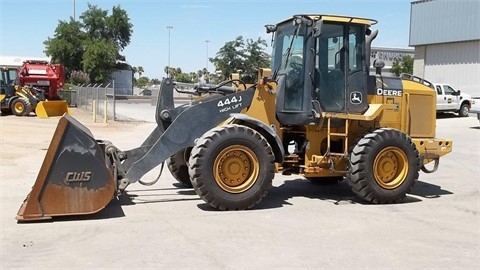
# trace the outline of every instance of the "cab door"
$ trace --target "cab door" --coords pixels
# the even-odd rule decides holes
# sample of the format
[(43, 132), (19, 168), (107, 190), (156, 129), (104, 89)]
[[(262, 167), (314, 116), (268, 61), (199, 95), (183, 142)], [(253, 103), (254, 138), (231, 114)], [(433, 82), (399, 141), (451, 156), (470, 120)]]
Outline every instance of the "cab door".
[(367, 94), (367, 81), (368, 69), (366, 64), (365, 45), (365, 34), (366, 30), (364, 25), (323, 23), (322, 34), (317, 41), (317, 53), (315, 79), (315, 92), (322, 109), (327, 112), (350, 113), (360, 114), (368, 109)]
[(459, 93), (448, 85), (443, 85), (444, 92), (446, 99), (447, 103), (446, 104), (448, 110), (457, 110), (459, 107), (460, 100), (460, 96)]

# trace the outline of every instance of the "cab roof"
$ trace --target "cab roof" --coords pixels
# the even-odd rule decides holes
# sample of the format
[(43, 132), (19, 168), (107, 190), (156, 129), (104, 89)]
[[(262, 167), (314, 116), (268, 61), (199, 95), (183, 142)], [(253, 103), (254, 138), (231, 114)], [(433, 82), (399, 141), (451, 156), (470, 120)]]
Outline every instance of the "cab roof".
[(369, 26), (374, 25), (379, 22), (377, 20), (365, 18), (348, 16), (337, 15), (333, 15), (311, 14), (298, 14), (291, 17), (280, 22), (279, 24), (293, 20), (296, 16), (299, 16), (308, 17), (313, 20), (319, 20), (321, 19), (325, 21), (336, 22), (351, 23), (367, 25)]

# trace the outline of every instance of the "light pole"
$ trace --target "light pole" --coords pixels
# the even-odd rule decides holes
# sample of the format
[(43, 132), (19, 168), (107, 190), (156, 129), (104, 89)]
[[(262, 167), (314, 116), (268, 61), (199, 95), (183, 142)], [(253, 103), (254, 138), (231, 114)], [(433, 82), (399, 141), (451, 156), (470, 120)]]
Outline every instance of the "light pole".
[(167, 73), (167, 77), (169, 77), (170, 61), (170, 32), (173, 27), (174, 26), (167, 26), (168, 32), (168, 60)]
[(209, 40), (205, 40), (206, 44), (206, 69), (208, 73), (208, 43), (210, 42)]
[(76, 21), (76, 14), (75, 10), (76, 6), (75, 8), (76, 4), (75, 6), (75, 0), (73, 0), (73, 20)]

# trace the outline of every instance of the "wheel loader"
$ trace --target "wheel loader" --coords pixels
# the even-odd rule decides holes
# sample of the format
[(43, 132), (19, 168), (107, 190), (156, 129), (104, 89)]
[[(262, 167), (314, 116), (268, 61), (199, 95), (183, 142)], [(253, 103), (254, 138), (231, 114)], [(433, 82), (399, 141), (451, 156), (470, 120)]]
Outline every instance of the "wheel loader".
[(272, 34), (273, 48), (270, 69), (259, 69), (258, 83), (248, 87), (239, 78), (214, 85), (199, 86), (189, 93), (200, 97), (188, 104), (174, 106), (173, 91), (180, 91), (169, 77), (163, 80), (157, 101), (156, 114), (157, 126), (139, 147), (124, 151), (105, 140), (96, 140), (91, 132), (71, 116), (65, 115), (60, 120), (33, 188), (21, 206), (16, 218), (20, 221), (50, 219), (55, 216), (88, 214), (100, 211), (113, 199), (122, 194), (130, 184), (141, 182), (144, 175), (166, 161), (174, 177), (182, 183), (192, 186), (198, 195), (211, 207), (221, 210), (241, 210), (253, 208), (266, 196), (276, 173), (300, 175), (313, 182), (324, 183), (345, 180), (360, 200), (377, 204), (400, 202), (412, 188), (419, 176), (419, 171), (432, 174), (438, 167), (440, 157), (452, 151), (452, 140), (436, 138), (436, 95), (431, 83), (418, 77), (406, 76), (402, 78), (381, 76), (382, 61), (375, 61), (376, 74), (369, 75), (369, 60), (371, 43), (379, 32), (369, 29), (377, 21), (365, 18), (311, 14), (294, 16), (277, 24), (266, 26), (267, 32)]
[(9, 114), (11, 113), (17, 116), (28, 116), (31, 112), (35, 113), (38, 118), (47, 118), (53, 116), (61, 116), (66, 113), (69, 113), (67, 102), (64, 100), (47, 100), (45, 90), (35, 87), (27, 85), (20, 86), (22, 85), (15, 84), (15, 80), (11, 78), (10, 74), (18, 71), (4, 68), (1, 69), (0, 88), (0, 109), (2, 114)]

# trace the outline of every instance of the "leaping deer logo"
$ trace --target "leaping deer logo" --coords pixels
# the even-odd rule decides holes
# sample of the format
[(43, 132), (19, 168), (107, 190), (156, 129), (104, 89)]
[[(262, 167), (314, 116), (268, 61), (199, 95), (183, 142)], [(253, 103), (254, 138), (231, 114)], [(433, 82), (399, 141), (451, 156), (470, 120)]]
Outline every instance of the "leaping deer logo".
[(352, 104), (360, 104), (362, 101), (362, 96), (360, 92), (353, 92), (351, 93), (351, 97), (350, 99)]

